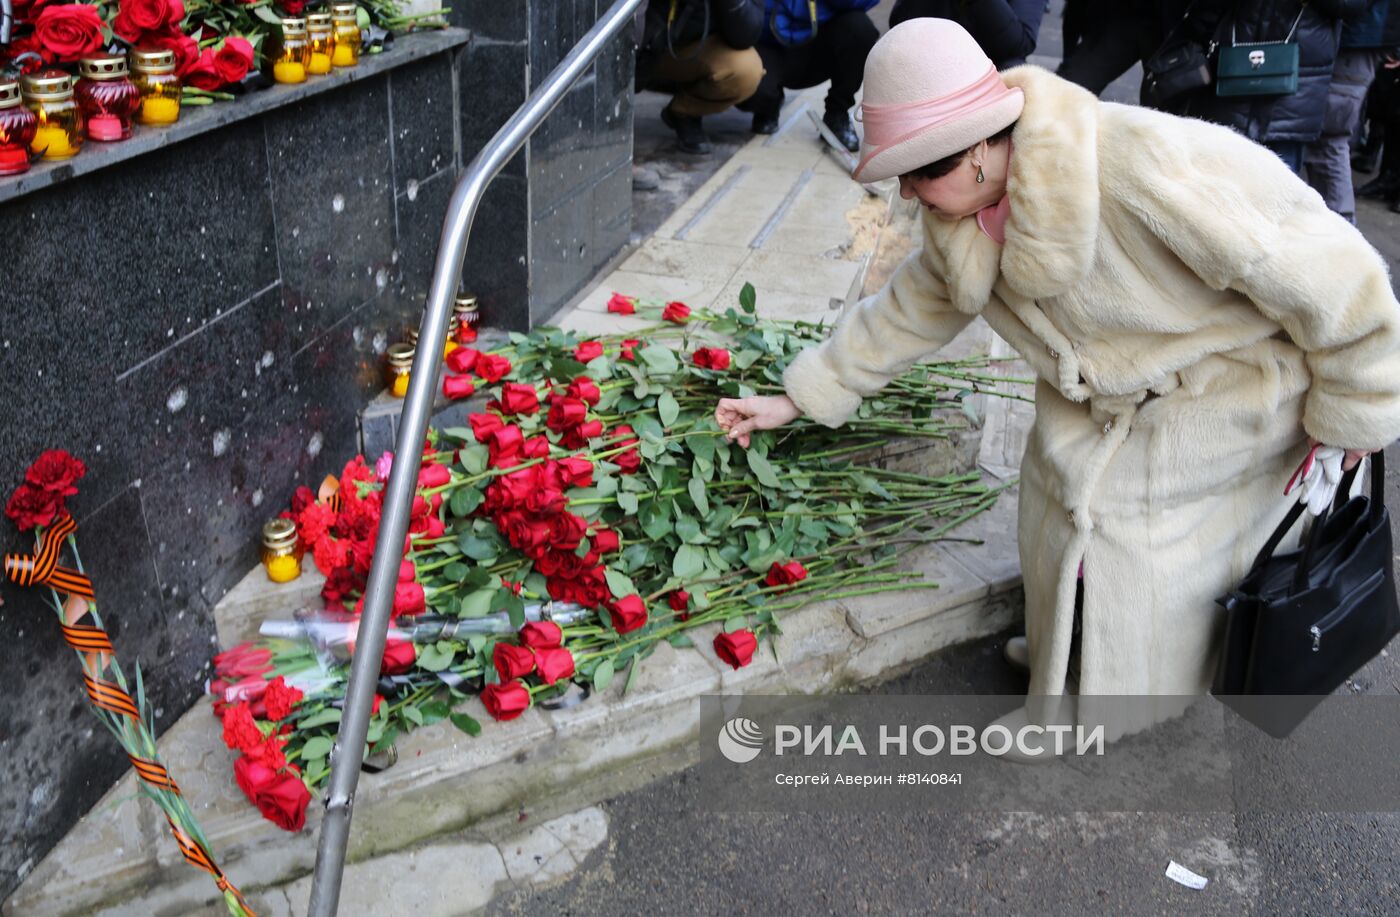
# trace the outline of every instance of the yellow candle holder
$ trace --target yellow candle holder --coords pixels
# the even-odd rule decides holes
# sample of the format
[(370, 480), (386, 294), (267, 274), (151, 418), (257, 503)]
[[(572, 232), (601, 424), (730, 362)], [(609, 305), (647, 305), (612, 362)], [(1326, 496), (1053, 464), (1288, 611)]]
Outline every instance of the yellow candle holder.
[(416, 342), (390, 345), (386, 353), (385, 381), (391, 395), (398, 398), (404, 398), (408, 389), (411, 369), (416, 353)]
[(334, 30), (330, 13), (316, 12), (306, 16), (311, 51), (308, 72), (312, 75), (326, 75), (332, 71), (332, 58), (334, 43)]
[(272, 63), (272, 75), (275, 82), (286, 84), (305, 83), (311, 62), (311, 47), (305, 18), (286, 18), (281, 20), (282, 28), (282, 38), (277, 54)]
[(362, 36), (358, 21), (358, 9), (353, 3), (332, 5), (331, 12), (333, 31), (332, 63), (334, 67), (352, 67), (357, 65), (362, 44)]
[(268, 577), (274, 583), (286, 583), (297, 579), (301, 573), (301, 563), (305, 548), (300, 544), (295, 524), (290, 519), (276, 518), (265, 524), (262, 531), (262, 562)]
[(176, 73), (176, 59), (173, 51), (162, 49), (134, 49), (131, 54), (132, 80), (140, 93), (141, 102), (137, 117), (141, 124), (155, 126), (169, 125), (178, 121), (182, 96), (181, 80)]
[(46, 70), (25, 76), (22, 81), (23, 95), (26, 107), (36, 115), (37, 126), (30, 148), (32, 152), (42, 153), (45, 160), (60, 160), (70, 158), (78, 153), (84, 141), (82, 114), (74, 99), (73, 80), (69, 74), (58, 70)]

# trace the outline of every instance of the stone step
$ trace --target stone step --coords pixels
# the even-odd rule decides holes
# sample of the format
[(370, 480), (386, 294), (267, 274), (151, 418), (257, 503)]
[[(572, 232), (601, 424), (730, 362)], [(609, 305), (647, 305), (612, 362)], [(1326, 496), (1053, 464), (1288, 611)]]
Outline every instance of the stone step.
[[(699, 696), (716, 693), (812, 693), (844, 690), (895, 676), (949, 645), (1004, 630), (1021, 617), (1022, 603), (1015, 543), (1015, 489), (1005, 492), (995, 507), (956, 530), (959, 538), (981, 538), (985, 543), (943, 542), (906, 555), (906, 564), (940, 585), (938, 589), (818, 602), (782, 616), (775, 654), (764, 648), (745, 669), (732, 670), (719, 663), (702, 632), (691, 650), (663, 644), (643, 662), (629, 692), (622, 693), (623, 679), (583, 704), (562, 711), (531, 710), (513, 722), (495, 723), (474, 697), (461, 707), (483, 723), (482, 735), (472, 739), (445, 722), (417, 730), (400, 740), (398, 763), (384, 772), (361, 777), (350, 850), (352, 863), (385, 855), (469, 826), (483, 832), (503, 830), (518, 810), (578, 805), (615, 795), (627, 780), (644, 780), (695, 761)], [(214, 903), (213, 884), (183, 863), (153, 804), (140, 800), (129, 772), (33, 871), (6, 904), (12, 915), (186, 915)], [(221, 742), (219, 723), (202, 703), (182, 717), (160, 740), (162, 754), (189, 799), (222, 866), (258, 906), (265, 896), (285, 901), (277, 887), (303, 879), (313, 868), (320, 810), (312, 809), (303, 832), (287, 834), (264, 820), (244, 798), (232, 778), (233, 756)], [(341, 913), (367, 913), (347, 900)]]

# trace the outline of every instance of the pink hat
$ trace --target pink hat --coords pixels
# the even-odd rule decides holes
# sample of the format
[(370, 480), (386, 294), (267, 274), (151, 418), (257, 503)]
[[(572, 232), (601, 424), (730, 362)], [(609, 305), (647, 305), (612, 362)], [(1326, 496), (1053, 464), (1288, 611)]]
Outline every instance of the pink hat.
[(914, 18), (891, 28), (874, 46), (866, 60), (861, 117), (865, 132), (855, 178), (863, 182), (877, 181), (909, 172), (971, 147), (1018, 120), (1025, 103), (1021, 89), (1008, 89), (986, 54), (966, 30), (955, 21), (933, 18)]

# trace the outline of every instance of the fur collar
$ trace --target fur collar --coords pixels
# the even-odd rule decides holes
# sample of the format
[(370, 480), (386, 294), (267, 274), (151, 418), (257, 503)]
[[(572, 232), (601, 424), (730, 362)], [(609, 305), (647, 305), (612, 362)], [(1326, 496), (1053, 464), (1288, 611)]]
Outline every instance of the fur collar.
[(955, 306), (961, 311), (975, 314), (986, 302), (999, 273), (1015, 291), (1033, 299), (1055, 297), (1071, 289), (1086, 277), (1094, 261), (1099, 224), (1098, 137), (1098, 101), (1091, 93), (1039, 67), (1027, 64), (1004, 72), (1006, 85), (1024, 90), (1025, 108), (1013, 132), (1014, 147), (1007, 184), (1011, 212), (1005, 228), (1006, 242), (999, 247), (979, 230), (973, 217), (949, 223), (925, 213), (925, 225), (929, 240), (943, 257), (948, 285)]

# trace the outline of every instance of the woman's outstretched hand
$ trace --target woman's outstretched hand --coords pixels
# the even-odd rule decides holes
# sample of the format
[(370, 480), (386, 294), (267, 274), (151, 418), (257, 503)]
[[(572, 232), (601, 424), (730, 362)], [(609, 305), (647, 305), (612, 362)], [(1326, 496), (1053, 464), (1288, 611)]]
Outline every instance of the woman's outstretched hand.
[(720, 399), (715, 412), (715, 418), (719, 428), (727, 433), (727, 440), (736, 441), (746, 449), (750, 443), (750, 433), (755, 430), (773, 429), (787, 424), (801, 415), (801, 411), (787, 395), (773, 396), (755, 396), (738, 399)]

